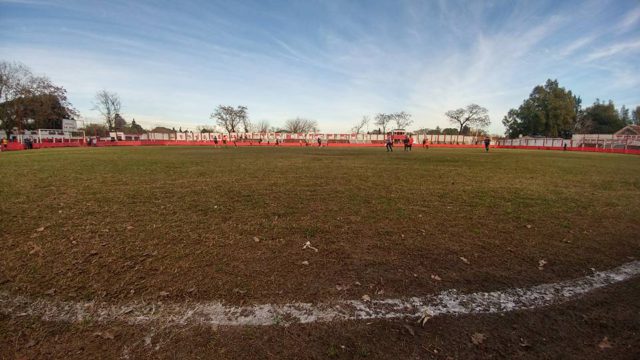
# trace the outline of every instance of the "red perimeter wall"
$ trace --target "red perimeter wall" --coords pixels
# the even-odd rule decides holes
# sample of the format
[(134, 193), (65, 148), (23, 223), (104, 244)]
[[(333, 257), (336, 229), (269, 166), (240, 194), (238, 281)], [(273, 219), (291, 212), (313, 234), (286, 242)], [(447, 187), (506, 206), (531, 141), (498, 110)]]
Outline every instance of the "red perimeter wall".
[[(180, 141), (163, 140), (159, 141), (130, 141), (98, 142), (96, 146), (100, 147), (113, 146), (214, 146), (214, 143), (210, 141)], [(577, 147), (573, 148), (569, 147), (566, 151), (575, 151), (615, 153), (640, 155), (640, 150), (630, 149), (608, 149), (585, 147)], [(87, 145), (81, 142), (69, 142), (65, 143), (36, 143), (32, 145), (34, 149), (69, 147), (83, 147)], [(492, 146), (492, 148), (539, 150), (549, 150), (564, 151), (562, 147), (519, 146)], [(328, 147), (384, 147), (384, 144), (359, 143), (329, 143)], [(466, 145), (444, 144), (429, 144), (429, 147), (438, 148), (482, 148), (484, 145)], [(275, 143), (237, 142), (237, 146), (276, 146)], [(19, 143), (8, 143), (6, 150), (13, 151), (24, 150), (23, 144)], [(305, 143), (288, 142), (277, 145), (284, 147), (304, 147)], [(232, 147), (236, 145), (229, 140), (225, 146), (220, 142), (218, 146), (223, 146)], [(307, 147), (317, 147), (317, 143), (309, 142)], [(414, 143), (414, 148), (422, 148), (421, 144)], [(402, 144), (395, 144), (395, 147), (402, 147)], [(323, 142), (323, 146), (328, 145)]]

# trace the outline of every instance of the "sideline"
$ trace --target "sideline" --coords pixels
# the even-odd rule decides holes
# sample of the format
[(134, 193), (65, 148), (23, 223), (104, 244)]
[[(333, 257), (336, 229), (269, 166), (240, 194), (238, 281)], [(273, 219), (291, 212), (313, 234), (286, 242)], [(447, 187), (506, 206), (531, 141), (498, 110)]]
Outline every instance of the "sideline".
[(119, 322), (135, 325), (183, 326), (187, 325), (238, 326), (250, 325), (254, 326), (285, 325), (293, 323), (304, 323), (370, 319), (427, 318), (445, 315), (478, 314), (497, 313), (536, 308), (564, 302), (574, 299), (600, 288), (627, 280), (640, 275), (640, 261), (633, 261), (610, 270), (598, 272), (586, 277), (555, 283), (539, 285), (524, 289), (516, 288), (499, 291), (464, 294), (452, 289), (429, 296), (378, 300), (351, 300), (322, 303), (263, 304), (250, 306), (233, 306), (214, 301), (210, 302), (157, 303), (138, 302), (116, 305), (105, 303), (61, 301), (12, 295), (6, 292), (0, 292), (0, 313), (14, 317), (31, 316), (47, 321), (74, 323), (89, 321), (100, 323)]

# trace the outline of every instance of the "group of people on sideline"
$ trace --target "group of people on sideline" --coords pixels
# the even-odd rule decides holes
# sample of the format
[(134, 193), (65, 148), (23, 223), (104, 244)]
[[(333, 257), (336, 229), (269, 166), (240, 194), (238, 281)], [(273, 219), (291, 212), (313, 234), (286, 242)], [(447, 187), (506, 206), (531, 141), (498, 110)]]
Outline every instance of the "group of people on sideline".
[[(404, 146), (404, 151), (411, 151), (414, 143), (414, 139), (413, 137), (408, 135), (404, 135), (404, 136), (401, 140)], [(387, 152), (393, 152), (394, 140), (394, 135), (393, 137), (391, 133), (388, 133), (385, 141), (386, 147)], [(426, 138), (423, 142), (423, 148), (425, 144)]]
[[(411, 151), (414, 142), (414, 138), (408, 134), (400, 139), (404, 146), (404, 151)], [(390, 133), (387, 133), (386, 140), (385, 138), (386, 150), (388, 152), (393, 152), (393, 149), (395, 140), (399, 140)], [(490, 147), (491, 140), (488, 136), (483, 141), (485, 151), (488, 152)], [(422, 142), (422, 147), (426, 149), (430, 148), (429, 147), (429, 143), (425, 137)]]

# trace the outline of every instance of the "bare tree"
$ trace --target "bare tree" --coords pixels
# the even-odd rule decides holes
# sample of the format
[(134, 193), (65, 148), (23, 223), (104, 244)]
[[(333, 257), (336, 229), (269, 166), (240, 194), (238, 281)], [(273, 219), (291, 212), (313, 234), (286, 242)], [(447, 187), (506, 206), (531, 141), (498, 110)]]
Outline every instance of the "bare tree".
[(284, 129), (293, 133), (302, 133), (317, 132), (318, 128), (317, 127), (317, 121), (298, 117), (294, 119), (290, 119), (285, 122)]
[(370, 122), (370, 118), (367, 116), (363, 116), (361, 120), (352, 128), (352, 131), (355, 133), (360, 134), (369, 123)]
[(0, 62), (0, 103), (5, 103), (13, 100), (25, 94), (28, 88), (28, 79), (32, 78), (33, 76), (30, 70), (24, 65), (20, 63), (15, 63), (4, 61)]
[(269, 132), (270, 127), (270, 123), (266, 120), (262, 120), (255, 124), (254, 123), (253, 129), (254, 127), (255, 131), (261, 133), (265, 133)]
[(465, 108), (461, 108), (454, 110), (447, 111), (445, 114), (448, 118), (450, 123), (454, 124), (459, 126), (459, 133), (463, 132), (465, 125), (469, 128), (474, 127), (481, 128), (490, 125), (490, 120), (487, 109), (476, 104), (470, 104)]
[(115, 130), (116, 126), (116, 115), (119, 116), (121, 108), (121, 102), (119, 97), (117, 93), (108, 91), (103, 89), (97, 93), (94, 100), (94, 104), (93, 109), (98, 111), (102, 115), (109, 130)]
[(238, 106), (235, 108), (232, 106), (219, 105), (214, 113), (213, 112), (210, 116), (211, 119), (215, 119), (217, 124), (223, 128), (229, 133), (235, 133), (239, 129), (241, 125), (248, 125), (249, 123), (247, 119), (247, 106)]
[(27, 91), (26, 83), (28, 78), (32, 77), (30, 70), (22, 64), (3, 61), (0, 64), (0, 102), (1, 106), (0, 121), (3, 129), (8, 133), (12, 128), (18, 124), (19, 107), (16, 101), (25, 95)]
[(380, 126), (382, 129), (382, 133), (386, 135), (387, 126), (389, 126), (390, 122), (393, 121), (393, 114), (379, 113), (375, 116), (375, 123), (373, 124)]
[(413, 123), (413, 121), (411, 118), (411, 114), (402, 111), (397, 113), (391, 114), (393, 117), (393, 119), (396, 123), (398, 129), (405, 129)]
[(241, 116), (240, 117), (240, 121), (244, 131), (246, 133), (250, 132), (251, 126), (250, 120), (249, 120), (247, 112), (247, 107), (245, 106), (238, 106), (237, 110)]

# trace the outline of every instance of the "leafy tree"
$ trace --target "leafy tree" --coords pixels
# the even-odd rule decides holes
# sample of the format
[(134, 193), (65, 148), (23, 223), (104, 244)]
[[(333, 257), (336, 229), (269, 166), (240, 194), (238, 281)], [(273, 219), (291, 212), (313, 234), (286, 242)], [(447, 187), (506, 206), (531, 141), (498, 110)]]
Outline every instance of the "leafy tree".
[(619, 117), (622, 122), (626, 125), (628, 125), (632, 124), (632, 119), (630, 114), (630, 110), (624, 105), (622, 105), (619, 111)]
[(633, 110), (632, 115), (632, 120), (633, 124), (638, 125), (640, 125), (640, 106), (638, 106)]
[(4, 130), (9, 130), (13, 128), (17, 128), (29, 130), (42, 129), (62, 129), (62, 120), (70, 118), (74, 116), (59, 100), (57, 96), (44, 94), (46, 95), (38, 95), (22, 97), (0, 104), (0, 113), (7, 114), (6, 123), (3, 120)]
[(476, 104), (470, 104), (465, 108), (461, 108), (454, 110), (447, 111), (445, 114), (451, 123), (459, 126), (458, 133), (464, 133), (465, 126), (468, 130), (471, 126), (480, 127), (484, 127), (490, 125), (490, 120), (487, 109)]
[(607, 103), (601, 102), (598, 98), (593, 105), (585, 109), (583, 117), (592, 124), (592, 127), (590, 133), (599, 134), (611, 134), (621, 129), (626, 125), (620, 117), (619, 113), (616, 109), (613, 102), (611, 100)]
[(214, 113), (213, 112), (210, 116), (211, 119), (215, 119), (218, 125), (225, 129), (229, 133), (234, 133), (238, 131), (241, 125), (245, 125), (249, 124), (248, 120), (247, 107), (240, 105), (235, 108), (232, 106), (219, 105)]
[(552, 137), (559, 137), (557, 136), (569, 137), (573, 131), (577, 121), (580, 103), (579, 98), (575, 97), (571, 92), (559, 86), (558, 81), (548, 79), (544, 86), (536, 86), (528, 97), (518, 109), (511, 109), (502, 121), (506, 129), (506, 135), (513, 138), (522, 135), (534, 135)]
[(164, 133), (169, 134), (174, 133), (176, 132), (175, 128), (171, 129), (167, 128), (168, 127), (157, 126), (150, 130), (151, 133)]
[(216, 132), (214, 128), (215, 127), (213, 127), (206, 125), (200, 125), (196, 127), (197, 128), (195, 129), (201, 133), (212, 133)]
[(127, 124), (125, 119), (118, 113), (116, 113), (113, 120), (114, 126), (114, 130), (118, 131), (122, 131), (126, 128)]
[(455, 128), (444, 128), (441, 133), (445, 135), (459, 135), (459, 130)]
[(0, 61), (0, 127), (9, 133), (13, 128), (25, 129), (46, 128), (61, 128), (63, 119), (76, 117), (78, 113), (68, 101), (66, 91), (63, 87), (57, 86), (44, 76), (34, 76), (29, 68), (22, 64)]
[(146, 132), (144, 128), (135, 121), (135, 119), (132, 119), (132, 121), (130, 125), (125, 128), (125, 132), (131, 134), (142, 134)]

